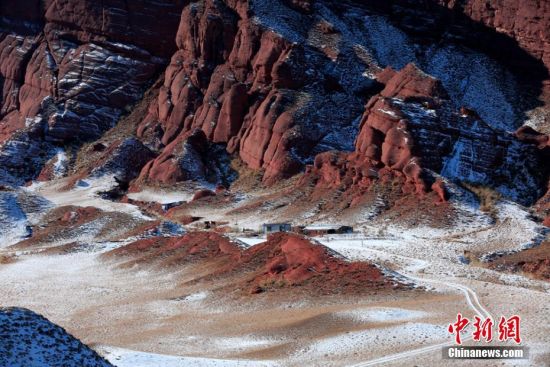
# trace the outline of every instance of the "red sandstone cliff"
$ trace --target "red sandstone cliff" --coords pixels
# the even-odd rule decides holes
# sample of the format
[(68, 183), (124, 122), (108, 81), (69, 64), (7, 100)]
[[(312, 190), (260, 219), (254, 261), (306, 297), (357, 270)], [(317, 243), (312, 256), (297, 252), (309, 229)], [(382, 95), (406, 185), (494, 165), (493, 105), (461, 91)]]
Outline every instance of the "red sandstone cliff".
[[(140, 158), (121, 165), (105, 156), (100, 160), (110, 168), (97, 171), (115, 173), (129, 181), (139, 174), (141, 182), (173, 183), (214, 177), (211, 161), (220, 166), (236, 156), (252, 169), (262, 171), (265, 184), (292, 176), (311, 163), (317, 180), (331, 187), (356, 185), (358, 191), (370, 181), (390, 176), (403, 181), (403, 191), (420, 193), (430, 190), (437, 174), (456, 181), (471, 181), (492, 186), (512, 197), (530, 203), (543, 195), (548, 171), (542, 163), (544, 157), (532, 146), (509, 135), (537, 110), (536, 127), (545, 126), (548, 108), (538, 99), (547, 80), (549, 17), (548, 3), (533, 1), (432, 1), (419, 3), (405, 0), (392, 2), (272, 1), (136, 1), (131, 3), (54, 0), (23, 5), (11, 0), (0, 4), (0, 79), (2, 91), (0, 117), (0, 172), (7, 182), (18, 184), (36, 177), (44, 164), (61, 148), (98, 138), (128, 112), (159, 73), (164, 80), (144, 115), (136, 116), (136, 140), (119, 139), (105, 150), (129, 158), (133, 147)], [(444, 197), (440, 181), (433, 187)], [(516, 71), (519, 64), (529, 75)]]
[[(294, 112), (297, 108), (294, 90), (301, 86), (304, 71), (303, 48), (255, 23), (250, 16), (246, 4), (206, 1), (198, 8), (189, 7), (184, 10), (176, 38), (178, 47), (165, 74), (165, 80), (158, 99), (153, 104), (138, 131), (139, 136), (147, 136), (160, 125), (161, 135), (155, 136), (160, 146), (166, 146), (161, 157), (147, 167), (143, 175), (154, 181), (169, 182), (158, 166), (166, 163), (165, 156), (179, 155), (176, 151), (190, 131), (197, 128), (203, 131), (210, 142), (227, 144), (228, 154), (236, 153), (251, 169), (265, 169), (264, 181), (269, 182), (297, 173), (302, 166), (291, 154), (292, 148), (306, 138), (296, 127)], [(178, 167), (166, 168), (172, 171)]]
[(184, 1), (162, 1), (158, 2), (136, 1), (129, 4), (116, 1), (60, 1), (32, 2), (3, 1), (0, 8), (0, 87), (2, 91), (0, 101), (0, 142), (2, 153), (0, 169), (8, 182), (17, 183), (35, 177), (46, 160), (51, 157), (55, 147), (72, 144), (78, 146), (79, 142), (97, 138), (114, 125), (122, 114), (141, 98), (143, 90), (164, 66), (164, 58), (169, 57), (175, 48), (173, 37), (177, 28)]
[(447, 0), (437, 0), (437, 2), (452, 9), (463, 13), (470, 18), (487, 26), (516, 40), (520, 46), (526, 50), (537, 59), (541, 60), (550, 70), (550, 5), (547, 1), (531, 0), (469, 0), (465, 1)]
[[(395, 178), (403, 180), (403, 192), (415, 192), (421, 195), (431, 188), (424, 179), (421, 158), (415, 155), (414, 139), (408, 128), (409, 122), (406, 115), (395, 101), (411, 100), (422, 103), (426, 108), (434, 109), (446, 95), (439, 81), (425, 74), (411, 63), (399, 72), (388, 69), (380, 74), (380, 80), (385, 83), (385, 88), (367, 103), (361, 122), (360, 131), (355, 144), (357, 149), (352, 153), (329, 152), (318, 155), (313, 166), (308, 168), (301, 185), (313, 179), (318, 187), (341, 188), (354, 191), (353, 195), (359, 195), (375, 181), (380, 179), (387, 181)], [(434, 186), (438, 191), (441, 201), (446, 199), (445, 190), (438, 185)]]

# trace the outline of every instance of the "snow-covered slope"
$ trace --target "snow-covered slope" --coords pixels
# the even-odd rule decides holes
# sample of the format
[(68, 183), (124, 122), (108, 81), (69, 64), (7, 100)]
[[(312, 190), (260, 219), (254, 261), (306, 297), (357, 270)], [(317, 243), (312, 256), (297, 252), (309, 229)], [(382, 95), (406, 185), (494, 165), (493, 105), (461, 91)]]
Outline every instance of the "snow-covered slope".
[(8, 246), (19, 241), (24, 237), (30, 234), (27, 224), (27, 217), (20, 207), (17, 201), (17, 195), (13, 192), (0, 192), (0, 247)]

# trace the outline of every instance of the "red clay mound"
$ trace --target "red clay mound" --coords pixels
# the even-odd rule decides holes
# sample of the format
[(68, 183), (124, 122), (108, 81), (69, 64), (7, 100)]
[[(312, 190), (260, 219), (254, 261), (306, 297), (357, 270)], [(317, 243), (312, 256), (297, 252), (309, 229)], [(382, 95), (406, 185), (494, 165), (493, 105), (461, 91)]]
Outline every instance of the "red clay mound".
[(216, 193), (212, 191), (207, 189), (202, 189), (204, 190), (200, 190), (195, 193), (192, 200), (193, 202), (204, 198), (216, 196)]
[(125, 246), (118, 248), (108, 252), (102, 256), (107, 259), (107, 258), (118, 257), (142, 257), (146, 256), (155, 252), (164, 246), (176, 242), (179, 238), (167, 237), (151, 237), (149, 238), (141, 239), (131, 243)]
[(100, 210), (94, 207), (80, 207), (72, 211), (67, 211), (59, 220), (66, 225), (80, 225), (91, 221), (97, 218), (100, 214)]
[[(159, 225), (159, 221), (150, 221), (138, 220), (126, 213), (106, 211), (93, 207), (62, 206), (54, 209), (45, 214), (37, 224), (32, 227), (28, 238), (14, 245), (14, 248), (33, 248), (41, 251), (47, 248), (56, 248), (62, 250), (71, 248), (77, 250), (82, 246), (91, 245), (91, 242), (116, 241), (133, 236), (147, 235), (147, 231), (152, 231)], [(72, 246), (66, 245), (75, 242)], [(91, 237), (95, 239), (90, 242)]]
[(278, 233), (268, 237), (268, 241), (248, 249), (244, 251), (240, 267), (252, 264), (257, 264), (257, 273), (246, 282), (252, 286), (251, 291), (257, 293), (279, 287), (305, 285), (311, 286), (322, 293), (336, 293), (342, 291), (358, 291), (375, 286), (383, 286), (387, 282), (378, 268), (371, 264), (363, 262), (348, 262), (340, 258), (327, 247), (313, 243), (308, 239), (299, 235), (284, 233)]
[(116, 257), (128, 257), (133, 259), (123, 266), (130, 266), (136, 264), (155, 264), (163, 267), (180, 265), (184, 263), (193, 263), (201, 260), (218, 259), (227, 259), (229, 263), (240, 258), (241, 249), (235, 244), (225, 237), (213, 232), (192, 232), (180, 237), (155, 237), (139, 240), (123, 247), (110, 251), (102, 256), (106, 259)]
[(64, 206), (55, 209), (48, 213), (43, 220), (40, 226), (33, 227), (32, 237), (24, 240), (15, 245), (20, 248), (31, 247), (40, 244), (52, 243), (63, 238), (74, 236), (78, 233), (80, 228), (85, 225), (98, 219), (102, 214), (101, 210), (94, 207), (85, 207)]
[(503, 256), (489, 263), (487, 267), (497, 270), (506, 272), (519, 273), (531, 276), (535, 278), (550, 281), (550, 242), (544, 242), (539, 246), (512, 254)]
[(126, 195), (124, 195), (121, 200), (121, 202), (131, 204), (137, 206), (144, 211), (150, 214), (157, 215), (163, 215), (164, 211), (162, 207), (162, 204), (155, 202), (142, 201), (138, 200), (131, 199)]
[(36, 179), (37, 181), (42, 182), (52, 180), (55, 178), (55, 164), (54, 159), (58, 159), (55, 156), (54, 158), (45, 163), (44, 167), (43, 167), (38, 176)]
[(214, 232), (193, 232), (177, 238), (150, 238), (138, 241), (103, 255), (105, 259), (125, 257), (127, 261), (121, 265), (128, 268), (137, 264), (148, 265), (156, 265), (163, 268), (189, 264), (200, 265), (200, 272), (195, 279), (212, 280), (218, 287), (244, 290), (247, 293), (256, 293), (283, 288), (302, 286), (309, 291), (325, 294), (336, 293), (359, 293), (374, 289), (387, 288), (396, 284), (386, 280), (380, 270), (371, 264), (363, 262), (348, 262), (340, 258), (324, 246), (313, 243), (306, 238), (295, 234), (281, 233), (270, 236), (266, 242), (247, 249), (242, 249), (227, 238)]

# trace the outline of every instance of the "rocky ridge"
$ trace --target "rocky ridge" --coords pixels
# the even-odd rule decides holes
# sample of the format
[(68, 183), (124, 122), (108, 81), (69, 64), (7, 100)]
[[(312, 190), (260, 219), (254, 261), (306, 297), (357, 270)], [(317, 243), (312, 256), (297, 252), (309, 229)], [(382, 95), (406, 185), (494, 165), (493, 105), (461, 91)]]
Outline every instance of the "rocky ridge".
[[(122, 114), (141, 98), (143, 90), (164, 64), (174, 47), (170, 37), (177, 27), (183, 2), (156, 2), (152, 4), (145, 1), (134, 2), (127, 8), (118, 2), (100, 3), (89, 1), (47, 1), (36, 4), (28, 9), (15, 2), (3, 2), (0, 21), (0, 66), (2, 93), (0, 119), (0, 162), (4, 181), (18, 184), (35, 177), (45, 161), (54, 155), (56, 146), (65, 146), (96, 138), (115, 125)], [(156, 20), (161, 13), (164, 20), (161, 26)]]
[(5, 366), (21, 367), (27, 366), (78, 367), (82, 366), (97, 367), (108, 367), (113, 366), (88, 347), (62, 329), (45, 318), (29, 310), (21, 308), (0, 308), (0, 363)]
[[(37, 177), (46, 160), (52, 162), (40, 176), (45, 180), (69, 173), (71, 167), (60, 169), (60, 149), (99, 137), (136, 103), (160, 71), (164, 79), (144, 116), (135, 117), (135, 137), (128, 136), (107, 146), (99, 168), (89, 169), (86, 175), (116, 174), (125, 182), (139, 177), (139, 184), (173, 184), (187, 180), (230, 184), (235, 175), (228, 169), (230, 160), (238, 158), (250, 168), (262, 171), (264, 184), (273, 184), (301, 172), (307, 164), (313, 164), (313, 172), (330, 186), (352, 186), (356, 196), (374, 179), (400, 180), (405, 193), (421, 193), (434, 189), (443, 200), (447, 195), (439, 178), (490, 186), (522, 204), (532, 204), (545, 194), (548, 174), (541, 151), (510, 134), (524, 123), (543, 131), (547, 124), (546, 91), (548, 75), (548, 8), (533, 0), (521, 5), (516, 1), (482, 3), (478, 1), (387, 2), (261, 1), (136, 2), (126, 8), (115, 2), (101, 3), (69, 1), (44, 2), (24, 11), (17, 5), (2, 7), (0, 70), (3, 90), (1, 119), (0, 168), (3, 182), (16, 185)], [(163, 14), (163, 27), (156, 19), (156, 14)], [(504, 47), (513, 58), (497, 52)]]
[[(419, 70), (416, 66), (410, 64), (398, 72), (388, 68), (379, 74), (379, 81), (385, 84), (385, 88), (367, 103), (356, 142), (356, 150), (352, 153), (329, 152), (318, 155), (313, 166), (309, 167), (300, 184), (313, 183), (318, 186), (352, 190), (354, 196), (358, 196), (376, 180), (386, 181), (397, 180), (401, 181), (404, 193), (414, 192), (421, 195), (432, 189), (438, 193), (440, 200), (445, 201), (447, 194), (439, 176), (459, 182), (493, 185), (516, 200), (528, 204), (535, 202), (544, 192), (540, 189), (544, 184), (545, 175), (539, 170), (543, 164), (534, 148), (516, 141), (512, 136), (503, 135), (486, 123), (473, 111), (466, 108), (455, 110), (441, 82)], [(487, 149), (487, 143), (491, 144), (491, 150)], [(527, 157), (536, 157), (534, 161)]]

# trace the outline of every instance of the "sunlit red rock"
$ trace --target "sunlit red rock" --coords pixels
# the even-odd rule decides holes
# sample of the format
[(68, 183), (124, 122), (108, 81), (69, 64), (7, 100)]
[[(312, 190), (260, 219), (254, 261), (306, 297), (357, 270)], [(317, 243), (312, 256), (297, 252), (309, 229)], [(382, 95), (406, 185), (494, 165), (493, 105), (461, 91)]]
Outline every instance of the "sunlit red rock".
[(103, 254), (102, 259), (117, 261), (124, 267), (139, 265), (143, 266), (174, 267), (184, 269), (186, 265), (200, 264), (207, 278), (220, 282), (230, 280), (229, 284), (223, 285), (233, 290), (241, 289), (247, 293), (257, 294), (267, 291), (275, 291), (300, 286), (313, 293), (332, 294), (336, 289), (340, 293), (364, 293), (375, 289), (394, 288), (397, 284), (387, 279), (377, 267), (367, 262), (350, 262), (338, 257), (326, 247), (315, 243), (300, 235), (285, 233), (280, 233), (269, 236), (266, 242), (246, 249), (240, 247), (223, 235), (211, 232), (192, 232), (180, 237), (154, 237), (143, 239)]

